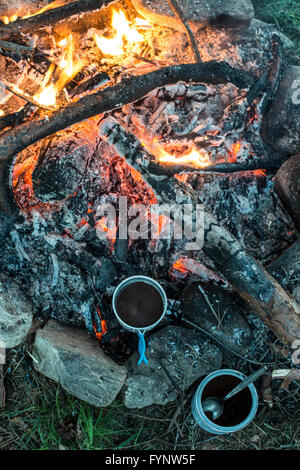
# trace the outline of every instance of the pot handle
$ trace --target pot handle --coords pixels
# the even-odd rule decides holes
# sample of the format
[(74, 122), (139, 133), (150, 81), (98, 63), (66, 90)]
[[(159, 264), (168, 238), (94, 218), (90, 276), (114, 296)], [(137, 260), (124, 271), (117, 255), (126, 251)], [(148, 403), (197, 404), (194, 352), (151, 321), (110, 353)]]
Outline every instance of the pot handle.
[(139, 341), (138, 346), (138, 350), (140, 355), (140, 359), (139, 359), (138, 364), (140, 366), (143, 361), (147, 366), (149, 363), (145, 355), (146, 348), (146, 344), (144, 336), (144, 332), (138, 331)]

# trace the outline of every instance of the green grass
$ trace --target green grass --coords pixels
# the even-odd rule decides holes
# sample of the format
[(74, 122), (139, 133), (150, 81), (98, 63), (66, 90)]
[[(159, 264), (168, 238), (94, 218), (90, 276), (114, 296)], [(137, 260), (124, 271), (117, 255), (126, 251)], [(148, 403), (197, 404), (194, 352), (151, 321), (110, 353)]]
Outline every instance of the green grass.
[(31, 376), (33, 383), (27, 385), (27, 395), (22, 391), (23, 401), (18, 396), (16, 401), (8, 402), (8, 407), (0, 412), (0, 448), (6, 448), (7, 443), (9, 448), (46, 450), (57, 449), (81, 449), (88, 450), (121, 449), (132, 446), (138, 449), (140, 441), (145, 438), (145, 427), (143, 423), (130, 425), (122, 412), (124, 406), (115, 401), (110, 407), (97, 409), (65, 393), (60, 387), (44, 378), (33, 372)]

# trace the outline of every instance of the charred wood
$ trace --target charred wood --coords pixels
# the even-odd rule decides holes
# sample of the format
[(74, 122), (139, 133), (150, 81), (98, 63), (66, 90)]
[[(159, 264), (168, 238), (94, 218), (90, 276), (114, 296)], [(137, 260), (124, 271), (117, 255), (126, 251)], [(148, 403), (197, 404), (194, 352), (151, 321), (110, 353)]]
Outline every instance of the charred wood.
[(5, 130), (3, 129), (14, 127), (19, 125), (27, 119), (33, 114), (35, 108), (36, 107), (30, 104), (28, 102), (22, 109), (14, 113), (7, 114), (1, 117), (0, 120), (0, 131)]
[(101, 72), (83, 81), (76, 86), (69, 92), (69, 96), (72, 97), (88, 92), (93, 91), (102, 87), (105, 85), (107, 85), (110, 80), (110, 78), (108, 74), (104, 72)]
[(194, 55), (195, 62), (201, 62), (201, 58), (197, 44), (197, 43), (190, 27), (187, 21), (185, 20), (183, 12), (182, 12), (180, 7), (177, 2), (177, 0), (167, 0), (167, 2), (177, 18), (182, 24), (187, 34), (190, 45)]
[(40, 14), (23, 19), (18, 20), (6, 26), (1, 26), (1, 30), (5, 34), (9, 34), (17, 32), (28, 33), (32, 32), (34, 30), (56, 25), (58, 23), (68, 20), (73, 16), (96, 11), (108, 6), (117, 0), (79, 0), (62, 6), (48, 10)]

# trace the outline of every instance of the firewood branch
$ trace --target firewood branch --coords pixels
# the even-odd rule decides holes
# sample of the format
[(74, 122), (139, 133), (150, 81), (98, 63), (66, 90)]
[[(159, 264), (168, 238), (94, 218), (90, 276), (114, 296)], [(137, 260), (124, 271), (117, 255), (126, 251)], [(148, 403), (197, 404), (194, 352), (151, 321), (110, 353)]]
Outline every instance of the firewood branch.
[(188, 23), (185, 19), (182, 11), (177, 2), (177, 0), (167, 0), (167, 2), (179, 21), (181, 22), (185, 30), (188, 37), (189, 42), (194, 55), (194, 58), (196, 62), (201, 62), (201, 58), (197, 44), (197, 43), (194, 36), (192, 31)]
[(117, 0), (80, 0), (55, 8), (51, 9), (39, 14), (26, 18), (18, 20), (6, 26), (1, 26), (1, 31), (5, 34), (15, 33), (17, 32), (28, 33), (35, 30), (55, 25), (63, 21), (68, 20), (73, 16), (81, 14), (88, 13), (99, 10), (104, 7), (106, 7), (115, 2)]

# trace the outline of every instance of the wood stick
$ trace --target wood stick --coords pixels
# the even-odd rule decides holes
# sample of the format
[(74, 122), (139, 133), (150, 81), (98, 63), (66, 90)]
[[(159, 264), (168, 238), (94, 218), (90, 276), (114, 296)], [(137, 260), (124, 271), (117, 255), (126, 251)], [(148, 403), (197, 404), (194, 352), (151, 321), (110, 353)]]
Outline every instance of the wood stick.
[(21, 52), (30, 53), (34, 52), (34, 49), (32, 47), (19, 44), (6, 41), (0, 40), (0, 49), (3, 49), (8, 50), (13, 52), (17, 52), (19, 55)]
[(1, 26), (1, 30), (6, 34), (20, 32), (25, 33), (29, 33), (35, 30), (55, 25), (60, 22), (68, 20), (73, 16), (100, 10), (101, 8), (106, 7), (115, 2), (117, 0), (78, 0), (60, 7), (54, 8), (33, 16), (15, 21), (6, 26)]
[(183, 12), (182, 12), (180, 7), (177, 2), (177, 0), (167, 0), (167, 2), (177, 18), (182, 24), (187, 34), (190, 45), (194, 56), (195, 62), (199, 62), (198, 63), (202, 62), (199, 50), (195, 38), (191, 29), (187, 21), (185, 20)]
[(47, 106), (41, 104), (37, 102), (32, 98), (24, 92), (18, 89), (13, 85), (9, 85), (5, 84), (0, 81), (0, 88), (2, 88), (8, 91), (21, 99), (34, 106), (47, 110), (52, 110), (55, 108)]

